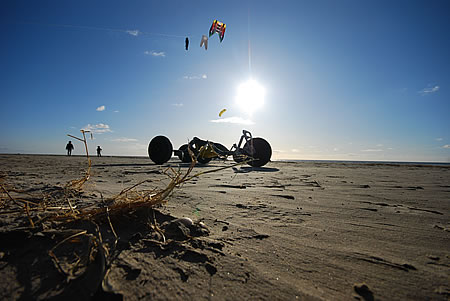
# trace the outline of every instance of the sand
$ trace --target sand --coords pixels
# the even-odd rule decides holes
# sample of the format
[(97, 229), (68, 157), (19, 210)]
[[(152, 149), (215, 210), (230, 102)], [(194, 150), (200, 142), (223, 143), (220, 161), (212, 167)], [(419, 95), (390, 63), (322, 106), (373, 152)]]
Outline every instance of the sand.
[[(31, 229), (25, 210), (13, 202), (1, 190), (0, 225), (0, 295), (0, 299), (67, 299), (88, 300), (92, 298), (170, 300), (353, 300), (448, 300), (450, 294), (450, 168), (445, 166), (345, 163), (303, 163), (271, 162), (262, 168), (235, 167), (203, 175), (177, 188), (166, 204), (153, 209), (141, 208), (110, 219), (119, 239), (116, 245), (108, 222), (96, 226), (86, 220), (63, 225), (53, 221), (36, 222), (46, 214), (31, 213), (31, 217), (38, 225)], [(81, 177), (86, 168), (86, 159), (82, 157), (31, 155), (0, 155), (0, 174), (3, 186), (20, 192), (10, 192), (13, 198), (30, 198), (40, 195), (56, 199), (63, 198), (62, 187), (69, 181)], [(189, 166), (174, 159), (162, 166), (156, 166), (147, 158), (115, 157), (93, 157), (92, 174), (83, 191), (71, 197), (75, 206), (108, 206), (101, 201), (146, 178), (153, 181), (143, 185), (142, 190), (168, 182), (162, 170), (168, 166), (186, 171)], [(110, 252), (103, 257), (91, 255), (91, 260), (87, 262), (89, 246), (98, 243), (98, 232)], [(65, 270), (78, 260), (80, 267), (69, 277), (59, 272), (49, 253), (52, 249)], [(232, 166), (232, 162), (213, 161), (209, 165), (195, 167), (194, 172)], [(80, 236), (58, 243), (84, 228), (90, 236)], [(178, 218), (191, 218), (193, 225), (179, 223)], [(166, 239), (153, 227), (156, 221)]]

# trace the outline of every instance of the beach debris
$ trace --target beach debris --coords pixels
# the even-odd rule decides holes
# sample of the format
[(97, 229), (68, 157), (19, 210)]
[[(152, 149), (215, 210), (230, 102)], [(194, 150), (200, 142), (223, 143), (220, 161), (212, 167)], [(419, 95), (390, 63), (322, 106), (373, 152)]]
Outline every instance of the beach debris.
[(191, 219), (187, 217), (182, 217), (184, 218), (180, 218), (175, 221), (177, 221), (183, 224), (188, 227), (190, 227), (194, 224), (193, 223), (192, 219)]
[(166, 223), (161, 226), (161, 228), (164, 232), (165, 237), (169, 239), (173, 239), (181, 241), (189, 239), (191, 237), (191, 233), (190, 226), (186, 225), (185, 223), (181, 222), (181, 219), (177, 219)]
[(360, 296), (366, 301), (373, 301), (374, 299), (373, 293), (365, 283), (355, 283), (353, 287), (355, 292)]

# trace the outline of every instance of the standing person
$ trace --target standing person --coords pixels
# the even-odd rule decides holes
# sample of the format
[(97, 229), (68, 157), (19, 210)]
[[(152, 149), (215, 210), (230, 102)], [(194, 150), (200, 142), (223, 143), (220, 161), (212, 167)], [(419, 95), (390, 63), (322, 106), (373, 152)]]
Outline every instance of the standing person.
[(71, 156), (72, 151), (74, 148), (73, 144), (71, 142), (70, 140), (66, 146), (67, 154), (67, 156)]
[(97, 156), (100, 157), (101, 157), (101, 152), (102, 150), (100, 146), (97, 146)]

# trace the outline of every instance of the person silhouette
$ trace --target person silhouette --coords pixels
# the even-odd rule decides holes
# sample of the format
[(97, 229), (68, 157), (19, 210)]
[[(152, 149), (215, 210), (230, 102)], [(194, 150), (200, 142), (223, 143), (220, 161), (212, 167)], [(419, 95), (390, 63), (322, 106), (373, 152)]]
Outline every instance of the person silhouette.
[(72, 151), (74, 148), (73, 144), (71, 142), (70, 140), (66, 146), (67, 154), (67, 156), (71, 156)]
[(102, 150), (100, 146), (97, 146), (97, 156), (100, 157), (101, 157), (101, 152)]

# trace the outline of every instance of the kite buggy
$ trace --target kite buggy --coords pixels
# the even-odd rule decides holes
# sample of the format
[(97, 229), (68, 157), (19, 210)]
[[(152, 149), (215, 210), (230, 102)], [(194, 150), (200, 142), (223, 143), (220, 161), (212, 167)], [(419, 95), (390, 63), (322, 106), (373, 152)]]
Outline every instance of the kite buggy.
[(244, 130), (237, 146), (235, 143), (229, 150), (222, 144), (204, 140), (195, 137), (187, 144), (182, 145), (178, 150), (174, 150), (171, 142), (166, 136), (155, 136), (150, 142), (148, 148), (148, 153), (151, 160), (158, 165), (166, 163), (172, 157), (172, 153), (180, 159), (184, 163), (190, 163), (194, 157), (199, 164), (206, 164), (213, 159), (227, 159), (228, 156), (232, 156), (234, 161), (239, 163), (244, 161), (251, 166), (256, 167), (261, 167), (269, 162), (272, 154), (272, 150), (270, 145), (265, 139), (257, 137), (254, 139), (249, 131)]

